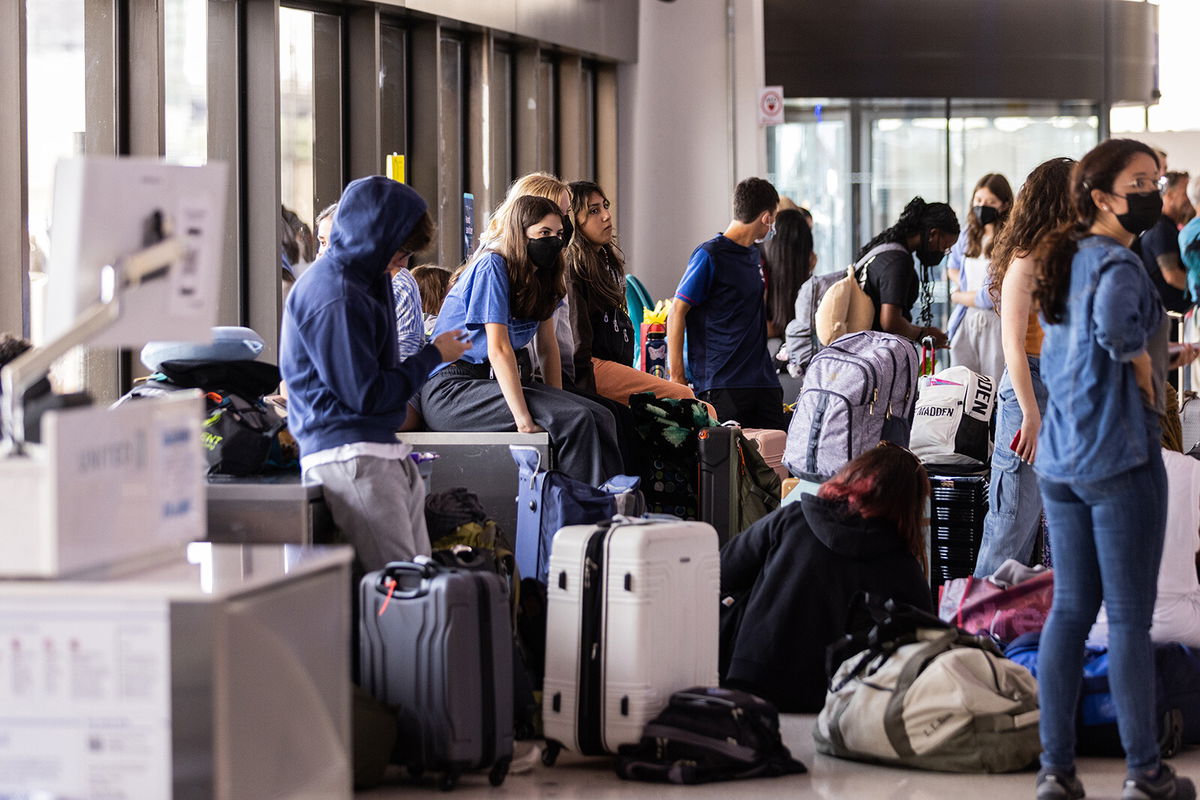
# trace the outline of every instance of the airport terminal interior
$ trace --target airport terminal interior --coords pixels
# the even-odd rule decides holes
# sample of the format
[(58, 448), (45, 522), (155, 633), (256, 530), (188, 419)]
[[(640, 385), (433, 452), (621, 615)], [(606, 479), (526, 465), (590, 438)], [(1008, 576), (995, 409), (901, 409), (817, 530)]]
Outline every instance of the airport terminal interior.
[(1190, 800), (1200, 773), (1200, 120), (1193, 0), (0, 0), (0, 224), (15, 235), (0, 238), (0, 798), (44, 800), (341, 800), (441, 795), (558, 798), (1084, 798)]

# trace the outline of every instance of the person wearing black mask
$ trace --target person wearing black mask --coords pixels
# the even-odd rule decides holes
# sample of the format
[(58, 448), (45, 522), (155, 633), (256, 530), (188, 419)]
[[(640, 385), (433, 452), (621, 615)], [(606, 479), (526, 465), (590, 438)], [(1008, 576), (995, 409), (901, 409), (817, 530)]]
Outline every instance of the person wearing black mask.
[(973, 192), (971, 210), (966, 227), (950, 254), (947, 273), (955, 290), (950, 294), (954, 307), (947, 333), (951, 343), (952, 364), (965, 366), (978, 373), (990, 376), (998, 383), (1006, 365), (1001, 340), (1000, 318), (992, 303), (988, 275), (992, 245), (1003, 228), (1013, 202), (1013, 192), (1007, 179), (999, 173), (989, 173), (979, 180)]
[[(1185, 293), (1186, 285), (1186, 272), (1182, 264), (1178, 240), (1179, 226), (1185, 219), (1191, 206), (1186, 194), (1188, 173), (1168, 172), (1159, 180), (1160, 198), (1158, 206), (1160, 210), (1149, 227), (1140, 235), (1134, 247), (1155, 286), (1166, 310), (1185, 314), (1192, 306)], [(1177, 339), (1177, 330), (1172, 326), (1172, 342)]]
[[(467, 265), (457, 270), (433, 331), (464, 329), (471, 345), (458, 361), (435, 370), (421, 394), (421, 410), (431, 430), (475, 432), (506, 431), (532, 432), (547, 431), (555, 445), (558, 468), (577, 479), (596, 486), (623, 469), (614, 416), (601, 404), (562, 390), (562, 378), (553, 316), (566, 294), (562, 213), (556, 203), (543, 197), (522, 195), (505, 204), (490, 229), (496, 232)], [(531, 381), (528, 359), (516, 355), (535, 338), (542, 367), (543, 384)]]
[[(939, 265), (960, 234), (960, 225), (953, 209), (945, 203), (927, 203), (920, 197), (915, 197), (906, 206), (896, 223), (865, 244), (859, 254), (860, 260), (873, 250), (880, 250), (860, 268), (859, 274), (864, 290), (876, 306), (873, 329), (904, 336), (918, 342), (927, 337), (932, 337), (935, 347), (947, 347), (947, 334), (931, 325), (913, 325), (912, 310), (918, 299), (921, 281), (913, 263), (914, 256), (924, 271)], [(891, 249), (882, 249), (887, 245), (898, 245)]]
[(1155, 660), (1150, 636), (1167, 514), (1167, 481), (1159, 442), (1167, 348), (1161, 299), (1138, 259), (1128, 248), (1161, 214), (1158, 158), (1146, 144), (1128, 139), (1110, 139), (1096, 146), (1073, 167), (1069, 184), (1075, 221), (1043, 237), (1034, 255), (1039, 265), (1034, 297), (1045, 325), (1040, 370), (1050, 398), (1038, 438), (1035, 463), (1055, 565), (1053, 606), (1041, 635), (1038, 668), (1042, 753), (1037, 798), (1084, 798), (1084, 789), (1075, 771), (1076, 718), (1086, 638), (1103, 600), (1109, 620), (1109, 678), (1127, 770), (1122, 798), (1181, 800), (1197, 796), (1191, 780), (1178, 777), (1160, 760), (1155, 705)]

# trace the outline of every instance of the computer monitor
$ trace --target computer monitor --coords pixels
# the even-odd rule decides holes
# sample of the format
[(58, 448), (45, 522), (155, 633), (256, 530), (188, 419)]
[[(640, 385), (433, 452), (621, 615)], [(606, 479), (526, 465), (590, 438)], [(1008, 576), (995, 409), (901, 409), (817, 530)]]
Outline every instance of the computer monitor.
[(44, 340), (50, 342), (70, 329), (82, 313), (101, 300), (103, 268), (154, 243), (159, 220), (165, 220), (186, 245), (186, 257), (162, 274), (135, 285), (118, 289), (122, 313), (113, 325), (88, 342), (89, 346), (137, 348), (152, 340), (209, 341), (212, 327), (216, 325), (226, 204), (227, 168), (222, 162), (196, 167), (168, 164), (153, 158), (87, 156), (60, 161), (56, 167)]

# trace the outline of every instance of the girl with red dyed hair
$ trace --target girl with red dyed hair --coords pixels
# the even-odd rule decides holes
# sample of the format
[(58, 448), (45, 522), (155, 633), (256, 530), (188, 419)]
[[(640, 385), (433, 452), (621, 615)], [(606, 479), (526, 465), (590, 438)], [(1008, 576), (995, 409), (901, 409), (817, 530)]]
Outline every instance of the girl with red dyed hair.
[(827, 646), (848, 632), (850, 599), (859, 591), (868, 591), (933, 612), (927, 574), (923, 521), (930, 486), (924, 467), (910, 451), (884, 443), (853, 460), (821, 487), (817, 496), (807, 495), (765, 517), (726, 544), (721, 553), (722, 622), (721, 629), (721, 685), (748, 690), (773, 702), (782, 712), (799, 713), (820, 711), (824, 703), (826, 689), (825, 654)]

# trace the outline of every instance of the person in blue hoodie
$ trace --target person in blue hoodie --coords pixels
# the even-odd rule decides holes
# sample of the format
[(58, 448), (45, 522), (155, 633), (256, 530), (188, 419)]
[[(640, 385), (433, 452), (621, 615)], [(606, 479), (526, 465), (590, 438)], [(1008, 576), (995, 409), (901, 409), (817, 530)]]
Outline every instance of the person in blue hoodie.
[(390, 562), (432, 552), (424, 518), (424, 488), (407, 445), (397, 441), (395, 434), (407, 415), (408, 403), (437, 365), (456, 359), (467, 349), (460, 330), (448, 330), (401, 363), (398, 358), (396, 324), (388, 269), (404, 267), (411, 255), (428, 247), (435, 229), (424, 200), (412, 188), (378, 175), (350, 182), (341, 197), (326, 252), (297, 281), (287, 300), (281, 336), (281, 373), (288, 387), (289, 428), (299, 443), (304, 480), (320, 482), (336, 526), (354, 547), (361, 567), (370, 572)]

